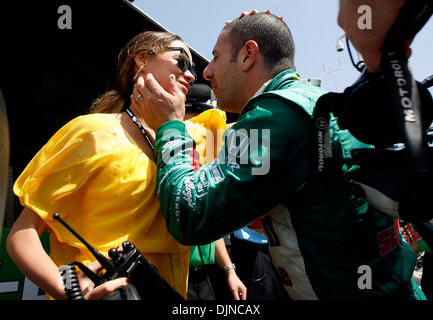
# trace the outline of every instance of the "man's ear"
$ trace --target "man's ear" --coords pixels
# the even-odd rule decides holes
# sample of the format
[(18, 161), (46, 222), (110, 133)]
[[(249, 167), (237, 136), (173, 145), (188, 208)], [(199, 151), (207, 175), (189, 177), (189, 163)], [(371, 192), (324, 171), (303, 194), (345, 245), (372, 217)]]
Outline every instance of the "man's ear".
[(248, 40), (240, 50), (239, 53), (240, 53), (238, 57), (240, 60), (241, 68), (243, 71), (247, 71), (253, 67), (256, 62), (257, 57), (258, 59), (259, 48), (258, 44), (253, 40)]

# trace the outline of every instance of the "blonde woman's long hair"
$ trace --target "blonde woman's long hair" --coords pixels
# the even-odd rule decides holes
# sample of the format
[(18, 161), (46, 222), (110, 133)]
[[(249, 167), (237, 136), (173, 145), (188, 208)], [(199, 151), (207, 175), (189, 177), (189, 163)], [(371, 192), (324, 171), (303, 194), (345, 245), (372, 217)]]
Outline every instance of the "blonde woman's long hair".
[(92, 104), (90, 110), (91, 113), (118, 113), (123, 111), (125, 107), (130, 104), (130, 96), (133, 90), (133, 77), (135, 73), (135, 62), (134, 57), (143, 54), (154, 55), (165, 51), (173, 41), (178, 40), (183, 41), (179, 36), (169, 32), (151, 31), (146, 31), (137, 35), (129, 41), (119, 54), (117, 65), (117, 83), (118, 89), (105, 92), (102, 96), (98, 97)]

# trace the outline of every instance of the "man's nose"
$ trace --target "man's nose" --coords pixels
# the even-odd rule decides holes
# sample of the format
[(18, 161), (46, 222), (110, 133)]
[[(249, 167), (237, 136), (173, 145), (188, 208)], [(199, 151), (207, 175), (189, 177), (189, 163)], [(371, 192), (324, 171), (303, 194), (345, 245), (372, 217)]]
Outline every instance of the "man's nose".
[(213, 76), (213, 72), (211, 67), (209, 63), (204, 70), (203, 73), (203, 78), (209, 81), (211, 80)]

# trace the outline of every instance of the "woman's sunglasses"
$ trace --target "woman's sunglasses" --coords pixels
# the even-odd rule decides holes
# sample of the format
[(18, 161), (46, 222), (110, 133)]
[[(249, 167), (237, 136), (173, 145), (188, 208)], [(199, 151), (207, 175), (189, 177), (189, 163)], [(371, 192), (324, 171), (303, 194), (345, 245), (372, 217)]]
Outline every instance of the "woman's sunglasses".
[(197, 80), (197, 73), (195, 69), (190, 61), (187, 57), (188, 57), (188, 55), (184, 48), (180, 47), (167, 47), (166, 50), (169, 51), (180, 51), (181, 53), (178, 58), (176, 58), (178, 65), (182, 72), (186, 72), (188, 69), (194, 77), (195, 80)]

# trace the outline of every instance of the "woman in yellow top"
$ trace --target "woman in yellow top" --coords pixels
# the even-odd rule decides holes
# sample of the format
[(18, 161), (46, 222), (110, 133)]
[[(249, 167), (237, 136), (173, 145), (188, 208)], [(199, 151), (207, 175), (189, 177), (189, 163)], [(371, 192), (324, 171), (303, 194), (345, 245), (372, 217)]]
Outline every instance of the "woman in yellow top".
[[(152, 149), (155, 133), (139, 115), (138, 104), (133, 101), (147, 98), (132, 92), (136, 79), (151, 74), (164, 89), (179, 94), (184, 99), (196, 75), (192, 65), (191, 52), (179, 36), (166, 32), (143, 32), (132, 39), (121, 51), (118, 58), (118, 90), (109, 91), (94, 102), (93, 113), (75, 118), (58, 131), (35, 156), (15, 183), (14, 190), (24, 208), (11, 230), (7, 243), (8, 253), (22, 272), (54, 299), (64, 299), (65, 295), (58, 267), (69, 262), (78, 261), (86, 264), (95, 260), (85, 246), (51, 216), (56, 212), (97, 250), (106, 255), (109, 249), (118, 246), (124, 241), (130, 241), (157, 267), (160, 273), (174, 289), (186, 297), (188, 269), (189, 247), (180, 245), (167, 231), (156, 193), (156, 163)], [(114, 288), (111, 282), (111, 287), (82, 290), (86, 298), (98, 298)], [(46, 255), (39, 238), (45, 228), (50, 232), (50, 256)], [(126, 284), (123, 277), (119, 282)]]

